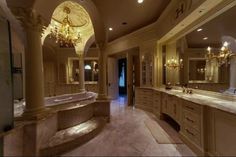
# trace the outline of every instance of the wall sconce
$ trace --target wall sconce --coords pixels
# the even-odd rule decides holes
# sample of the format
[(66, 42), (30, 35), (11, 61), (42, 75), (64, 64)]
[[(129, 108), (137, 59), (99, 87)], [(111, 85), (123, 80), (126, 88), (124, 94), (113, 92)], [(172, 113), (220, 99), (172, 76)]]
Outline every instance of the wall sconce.
[(183, 59), (180, 59), (179, 62), (176, 58), (175, 60), (172, 56), (172, 59), (167, 60), (167, 64), (165, 64), (166, 67), (171, 69), (182, 68), (183, 68)]

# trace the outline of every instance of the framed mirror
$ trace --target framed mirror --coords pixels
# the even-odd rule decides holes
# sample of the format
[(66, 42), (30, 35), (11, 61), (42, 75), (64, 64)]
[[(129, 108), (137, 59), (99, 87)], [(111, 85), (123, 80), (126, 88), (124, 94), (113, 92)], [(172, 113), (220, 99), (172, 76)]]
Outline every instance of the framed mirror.
[(204, 83), (206, 80), (206, 61), (205, 59), (201, 59), (200, 57), (200, 59), (190, 58), (189, 61), (189, 83), (194, 82)]

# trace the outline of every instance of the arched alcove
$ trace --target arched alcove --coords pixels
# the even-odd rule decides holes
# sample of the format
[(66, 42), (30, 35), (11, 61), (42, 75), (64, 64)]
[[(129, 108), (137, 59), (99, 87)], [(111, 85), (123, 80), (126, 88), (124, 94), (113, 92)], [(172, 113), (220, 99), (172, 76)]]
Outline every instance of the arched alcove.
[[(106, 32), (104, 24), (103, 19), (102, 19), (99, 11), (95, 5), (92, 1), (93, 0), (80, 1), (82, 0), (71, 0), (71, 2), (73, 2), (77, 3), (84, 8), (89, 15), (92, 22), (95, 34), (95, 38), (98, 43), (102, 43), (106, 42)], [(67, 2), (64, 0), (56, 0), (52, 1), (42, 0), (36, 0), (34, 4), (33, 8), (43, 16), (49, 22), (52, 16), (54, 11), (57, 7), (58, 6), (64, 2)], [(48, 5), (45, 5), (46, 4)]]

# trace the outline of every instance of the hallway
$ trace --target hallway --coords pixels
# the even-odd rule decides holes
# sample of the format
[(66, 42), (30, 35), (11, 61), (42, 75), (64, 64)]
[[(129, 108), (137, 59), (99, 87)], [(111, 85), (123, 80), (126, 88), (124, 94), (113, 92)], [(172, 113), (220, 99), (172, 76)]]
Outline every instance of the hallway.
[[(96, 137), (87, 143), (80, 147), (63, 155), (64, 156), (194, 156), (194, 154), (186, 145), (182, 144), (158, 144), (145, 124), (145, 121), (151, 119), (153, 115), (150, 114), (138, 109), (134, 109), (126, 106), (126, 100), (124, 97), (120, 97), (117, 101), (112, 101), (111, 106), (111, 122), (105, 126), (104, 130)], [(169, 126), (169, 125), (162, 121), (160, 123), (162, 127), (166, 126), (165, 130), (170, 130), (170, 133), (174, 136), (178, 136)]]

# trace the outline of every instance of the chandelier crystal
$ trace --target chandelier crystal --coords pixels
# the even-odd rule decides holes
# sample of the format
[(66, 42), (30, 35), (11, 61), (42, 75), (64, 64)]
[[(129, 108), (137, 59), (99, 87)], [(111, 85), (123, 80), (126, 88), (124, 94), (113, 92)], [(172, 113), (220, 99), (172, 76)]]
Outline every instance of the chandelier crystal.
[(179, 62), (176, 58), (175, 60), (172, 56), (172, 59), (167, 60), (167, 64), (164, 65), (167, 67), (173, 69), (180, 68), (178, 67), (182, 68), (183, 66), (183, 59), (180, 59)]
[(217, 58), (217, 59), (219, 66), (226, 65), (226, 67), (229, 63), (230, 65), (230, 58), (235, 55), (234, 54), (229, 48), (229, 44), (228, 42), (224, 42), (222, 47), (221, 48), (220, 52), (216, 55), (215, 54), (211, 52), (211, 48), (209, 46), (207, 49), (208, 53), (206, 55), (207, 61), (209, 61), (215, 58)]
[(59, 43), (61, 47), (72, 47), (79, 43), (83, 42), (82, 41), (80, 33), (76, 27), (73, 27), (72, 22), (69, 17), (69, 15), (71, 12), (70, 8), (69, 7), (65, 7), (64, 10), (63, 10), (66, 15), (64, 19), (60, 22), (55, 20), (52, 21), (49, 27), (50, 29), (50, 37), (52, 37), (56, 39), (56, 43)]
[(233, 54), (231, 50), (230, 50), (228, 46), (229, 46), (229, 43), (225, 42), (222, 47), (220, 52), (218, 56), (218, 61), (220, 66), (225, 65), (223, 64), (228, 65), (229, 64), (229, 60), (230, 58)]

